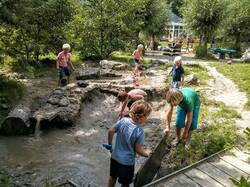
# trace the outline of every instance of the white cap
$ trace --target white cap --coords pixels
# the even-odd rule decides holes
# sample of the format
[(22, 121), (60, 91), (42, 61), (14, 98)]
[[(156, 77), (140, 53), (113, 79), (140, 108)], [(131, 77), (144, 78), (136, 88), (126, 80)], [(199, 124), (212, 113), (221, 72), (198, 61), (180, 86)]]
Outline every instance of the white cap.
[(176, 56), (174, 60), (174, 63), (181, 61), (182, 61), (182, 57), (180, 56)]
[(70, 49), (71, 48), (69, 44), (65, 43), (67, 44), (63, 44), (62, 49)]
[(139, 49), (143, 49), (145, 47), (141, 44), (139, 44), (137, 48)]

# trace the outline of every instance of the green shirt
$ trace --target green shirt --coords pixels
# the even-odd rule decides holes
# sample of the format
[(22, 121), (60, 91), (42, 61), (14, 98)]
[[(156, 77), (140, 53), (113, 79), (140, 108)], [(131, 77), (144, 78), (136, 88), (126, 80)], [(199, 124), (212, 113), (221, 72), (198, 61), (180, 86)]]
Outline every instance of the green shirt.
[(183, 100), (182, 101), (178, 106), (182, 108), (188, 112), (193, 112), (193, 111), (195, 107), (196, 106), (200, 106), (200, 97), (197, 93), (197, 92), (190, 88), (183, 88), (181, 91), (183, 96)]

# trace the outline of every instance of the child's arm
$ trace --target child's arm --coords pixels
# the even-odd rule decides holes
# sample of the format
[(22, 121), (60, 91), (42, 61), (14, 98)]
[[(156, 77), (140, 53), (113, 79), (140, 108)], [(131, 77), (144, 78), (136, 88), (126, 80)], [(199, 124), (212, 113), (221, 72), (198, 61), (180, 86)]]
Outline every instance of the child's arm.
[(181, 77), (181, 84), (184, 85), (184, 72)]
[(168, 134), (170, 130), (170, 126), (173, 112), (174, 107), (172, 106), (171, 105), (166, 114), (166, 127), (164, 131), (165, 134)]
[(76, 70), (75, 69), (71, 61), (71, 57), (69, 57), (68, 63), (72, 69), (72, 70)]
[(128, 103), (129, 97), (127, 97), (125, 101), (123, 103), (121, 111), (119, 114), (119, 118), (120, 120), (123, 116), (123, 113), (125, 109), (125, 107), (126, 107)]
[(142, 144), (137, 144), (136, 143), (135, 148), (136, 153), (140, 155), (140, 156), (149, 157), (149, 156), (151, 152), (151, 150), (147, 149), (146, 150)]
[(116, 131), (115, 128), (110, 128), (108, 131), (108, 144), (111, 145), (112, 145), (112, 143), (113, 137)]
[(57, 58), (56, 64), (56, 68), (59, 69), (59, 55)]
[(187, 115), (187, 119), (183, 134), (183, 139), (186, 139), (188, 136), (189, 130), (192, 122), (193, 116), (193, 112), (188, 112)]

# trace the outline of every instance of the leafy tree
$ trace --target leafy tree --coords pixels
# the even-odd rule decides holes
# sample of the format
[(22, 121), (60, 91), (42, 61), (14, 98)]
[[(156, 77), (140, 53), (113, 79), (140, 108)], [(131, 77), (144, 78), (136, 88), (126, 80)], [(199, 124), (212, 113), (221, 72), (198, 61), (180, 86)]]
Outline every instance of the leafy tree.
[(242, 0), (238, 1), (228, 0), (227, 3), (226, 12), (223, 23), (223, 29), (224, 37), (230, 37), (234, 42), (234, 48), (238, 50), (242, 49), (241, 48), (241, 43), (244, 39), (246, 42), (249, 38), (250, 39), (249, 35), (250, 15), (250, 5), (249, 0)]
[[(188, 29), (189, 29), (199, 36), (204, 36), (204, 48), (206, 49), (208, 40), (212, 37), (214, 33), (219, 26), (222, 20), (224, 12), (225, 6), (225, 2), (222, 0), (201, 0), (203, 1), (197, 0), (184, 0), (184, 4), (182, 9), (184, 22), (187, 24)], [(206, 50), (204, 55), (206, 55), (207, 51), (208, 50)]]
[(128, 0), (89, 0), (84, 2), (78, 14), (75, 17), (74, 21), (70, 25), (70, 40), (74, 41), (74, 42), (77, 47), (82, 53), (83, 58), (106, 58), (109, 54), (115, 50), (124, 49), (132, 42), (130, 41), (136, 41), (139, 32), (144, 23), (144, 19), (143, 15), (144, 5), (142, 0), (134, 0), (136, 1)]
[[(45, 54), (52, 50), (57, 51), (65, 39), (65, 25), (70, 21), (73, 16), (74, 12), (74, 0), (46, 0), (48, 1), (40, 0), (35, 1), (29, 0), (17, 1), (11, 0), (16, 3), (12, 6), (7, 3), (3, 4), (0, 10), (0, 19), (4, 22), (5, 26), (1, 30), (2, 34), (7, 37), (0, 38), (1, 43), (5, 44), (7, 54), (16, 58), (19, 54), (22, 58), (18, 60), (23, 60), (24, 55), (25, 53), (25, 60), (29, 62), (30, 57), (34, 60), (39, 61), (40, 54)], [(5, 18), (4, 13), (11, 15), (11, 18)]]
[(166, 2), (165, 0), (151, 0), (147, 2), (146, 8), (145, 25), (143, 31), (144, 33), (145, 31), (146, 35), (151, 36), (154, 44), (155, 44), (155, 37), (165, 33), (166, 24), (168, 21), (169, 10), (169, 6)]
[(181, 17), (182, 17), (181, 12), (181, 8), (184, 2), (184, 0), (168, 0), (166, 1), (169, 5), (170, 3), (170, 5), (172, 12)]

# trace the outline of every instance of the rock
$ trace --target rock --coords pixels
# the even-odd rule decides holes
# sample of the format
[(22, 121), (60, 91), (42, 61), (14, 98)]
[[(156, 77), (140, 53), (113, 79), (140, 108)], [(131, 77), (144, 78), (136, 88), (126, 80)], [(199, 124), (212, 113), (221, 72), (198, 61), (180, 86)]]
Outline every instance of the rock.
[(62, 98), (59, 103), (60, 106), (68, 106), (70, 102), (69, 101), (67, 98)]
[(86, 68), (79, 70), (79, 71), (76, 76), (76, 79), (79, 80), (85, 80), (92, 79), (96, 79), (100, 78), (100, 68), (95, 68), (92, 67), (88, 68), (86, 70)]
[(246, 62), (250, 62), (250, 48), (248, 48), (244, 53), (241, 58), (241, 61)]
[(167, 61), (161, 60), (155, 59), (157, 60), (153, 60), (153, 65), (155, 66), (159, 66), (164, 65), (168, 62)]
[(186, 82), (190, 84), (196, 85), (198, 83), (198, 79), (194, 74), (190, 74), (192, 75), (188, 75), (185, 79), (185, 83)]
[(129, 66), (128, 65), (128, 64), (123, 63), (114, 61), (102, 60), (100, 61), (100, 65), (103, 69), (107, 69), (120, 70), (127, 70)]
[(103, 69), (102, 71), (101, 69), (101, 75), (100, 73), (101, 77), (122, 77), (122, 75), (118, 74), (113, 71), (111, 71), (107, 69)]
[(78, 86), (84, 88), (88, 86), (90, 84), (85, 81), (80, 80), (78, 81), (77, 82)]

